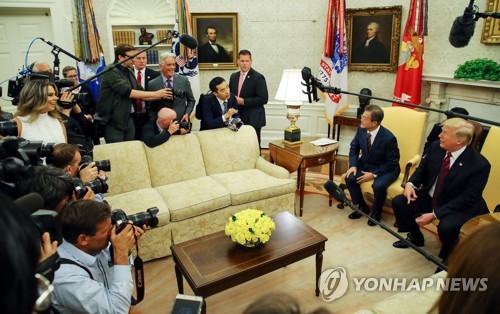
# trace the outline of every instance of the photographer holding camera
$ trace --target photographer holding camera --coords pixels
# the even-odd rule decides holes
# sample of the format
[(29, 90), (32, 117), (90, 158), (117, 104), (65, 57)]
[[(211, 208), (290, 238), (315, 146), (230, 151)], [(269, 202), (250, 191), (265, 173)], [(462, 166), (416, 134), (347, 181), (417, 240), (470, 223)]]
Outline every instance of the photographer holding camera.
[[(74, 144), (68, 144), (62, 143), (54, 146), (51, 158), (48, 162), (58, 168), (62, 169), (66, 172), (73, 178), (79, 178), (84, 183), (88, 183), (97, 180), (107, 180), (105, 171), (97, 167), (95, 162), (86, 163), (82, 163), (82, 157), (78, 146)], [(102, 201), (104, 197), (101, 193), (95, 193), (95, 201)]]
[(178, 119), (187, 123), (189, 123), (189, 118), (193, 110), (196, 101), (193, 95), (190, 82), (187, 77), (175, 74), (176, 67), (175, 54), (169, 52), (165, 52), (159, 55), (159, 65), (162, 75), (150, 81), (148, 86), (148, 90), (153, 91), (166, 88), (167, 92), (167, 98), (151, 102), (148, 105), (150, 120), (154, 121), (160, 109), (166, 107), (174, 110)]
[[(71, 203), (62, 210), (61, 217), (63, 236), (63, 242), (58, 248), (58, 252), (61, 257), (61, 265), (55, 274), (53, 307), (61, 313), (95, 313), (98, 309), (100, 313), (128, 313), (131, 305), (131, 298), (134, 287), (131, 271), (130, 252), (144, 232), (144, 230), (129, 223), (117, 234), (117, 226), (112, 224), (110, 208), (108, 204), (87, 200), (79, 200)], [(111, 254), (110, 247), (114, 248)]]
[[(96, 111), (96, 103), (86, 83), (78, 88), (71, 91), (75, 94), (74, 102), (77, 103), (82, 113), (82, 117), (74, 117), (79, 123), (85, 136), (92, 140), (93, 144), (97, 145), (100, 143), (93, 117)], [(76, 68), (72, 66), (67, 66), (63, 68), (62, 72), (65, 79), (73, 81), (75, 85), (80, 84)], [(80, 112), (74, 106), (73, 108), (72, 114)], [(68, 131), (68, 141), (71, 143), (70, 139), (69, 130)]]
[(149, 147), (155, 147), (160, 145), (168, 141), (171, 135), (178, 135), (176, 134), (184, 135), (188, 133), (188, 127), (184, 121), (180, 121), (183, 123), (183, 128), (176, 119), (176, 115), (175, 111), (169, 108), (163, 108), (158, 112), (158, 116), (155, 121), (149, 121), (144, 127), (142, 133), (142, 141)]
[[(15, 115), (15, 120), (18, 127), (18, 136), (28, 140), (40, 140), (46, 143), (67, 143), (66, 129), (57, 108), (57, 103), (59, 99), (59, 94), (56, 85), (47, 79), (36, 79), (26, 83), (20, 93), (19, 100), (18, 110)], [(72, 102), (73, 96), (71, 93), (66, 92), (61, 95), (61, 100)]]
[[(70, 200), (76, 200), (75, 193), (75, 187), (73, 178), (62, 169), (51, 166), (34, 166), (31, 175), (27, 178), (16, 182), (16, 190), (19, 194), (16, 196), (19, 197), (33, 192), (41, 195), (44, 201), (45, 209), (53, 210), (60, 213), (62, 209)], [(86, 187), (86, 194), (82, 197), (85, 199), (94, 199), (95, 195), (90, 187)]]

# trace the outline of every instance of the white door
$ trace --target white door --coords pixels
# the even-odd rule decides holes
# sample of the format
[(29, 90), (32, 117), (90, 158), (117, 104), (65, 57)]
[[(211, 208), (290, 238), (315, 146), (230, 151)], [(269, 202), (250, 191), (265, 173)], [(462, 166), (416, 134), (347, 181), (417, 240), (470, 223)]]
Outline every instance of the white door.
[[(0, 104), (3, 111), (15, 112), (16, 108), (10, 102), (11, 98), (7, 97), (8, 79), (15, 77), (19, 70), (35, 61), (44, 60), (52, 65), (54, 57), (51, 53), (52, 47), (40, 40), (36, 40), (30, 48), (29, 47), (30, 43), (37, 37), (45, 38), (49, 40), (53, 38), (52, 24), (49, 9), (15, 8), (0, 8), (0, 79), (2, 90), (2, 97)], [(61, 62), (60, 69), (66, 64)], [(29, 49), (29, 55), (27, 57), (28, 47)], [(69, 28), (67, 32), (72, 32)], [(62, 61), (62, 56), (59, 57)]]

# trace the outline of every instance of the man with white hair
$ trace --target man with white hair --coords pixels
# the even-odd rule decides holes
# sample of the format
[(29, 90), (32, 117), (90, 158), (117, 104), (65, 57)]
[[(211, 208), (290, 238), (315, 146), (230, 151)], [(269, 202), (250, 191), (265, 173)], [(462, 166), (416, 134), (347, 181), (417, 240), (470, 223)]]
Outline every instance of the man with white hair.
[(351, 63), (389, 63), (390, 57), (384, 44), (380, 41), (378, 36), (380, 27), (378, 23), (374, 22), (370, 22), (367, 27), (366, 32), (367, 35), (363, 42), (356, 46), (352, 51)]
[(164, 52), (159, 57), (159, 65), (161, 72), (160, 76), (150, 81), (147, 89), (150, 91), (154, 91), (165, 88), (167, 89), (167, 95), (166, 99), (162, 99), (148, 103), (148, 109), (151, 120), (155, 120), (159, 110), (164, 107), (172, 109), (176, 112), (178, 119), (181, 121), (189, 122), (189, 118), (194, 108), (196, 100), (195, 99), (188, 78), (175, 73), (176, 67), (175, 54), (168, 52)]

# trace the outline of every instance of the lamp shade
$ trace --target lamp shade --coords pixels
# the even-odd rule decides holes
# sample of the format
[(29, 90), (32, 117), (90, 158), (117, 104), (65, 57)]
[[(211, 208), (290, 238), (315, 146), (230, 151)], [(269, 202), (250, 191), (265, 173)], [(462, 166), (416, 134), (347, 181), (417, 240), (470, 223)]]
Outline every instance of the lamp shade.
[(306, 94), (303, 93), (303, 89), (305, 88), (302, 84), (302, 77), (300, 69), (285, 69), (282, 76), (278, 90), (276, 94), (275, 99), (287, 102), (298, 102), (307, 101), (308, 98)]

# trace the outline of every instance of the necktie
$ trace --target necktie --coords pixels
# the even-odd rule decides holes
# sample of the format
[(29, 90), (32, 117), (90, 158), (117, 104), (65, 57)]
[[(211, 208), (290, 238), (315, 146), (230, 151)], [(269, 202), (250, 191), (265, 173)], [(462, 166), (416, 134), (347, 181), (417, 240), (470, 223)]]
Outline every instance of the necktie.
[(167, 79), (167, 88), (173, 89), (172, 88), (171, 79)]
[(449, 151), (446, 156), (441, 165), (441, 167), (438, 175), (434, 192), (433, 196), (432, 205), (433, 209), (437, 207), (437, 200), (442, 189), (443, 184), (445, 179), (449, 172), (450, 164), (450, 160), (451, 154)]
[(227, 111), (227, 101), (224, 101), (223, 104), (223, 113), (224, 115)]
[(367, 134), (367, 141), (368, 153), (371, 149), (372, 144), (371, 141), (371, 134), (369, 131)]
[(245, 76), (243, 72), (242, 71), (239, 78), (238, 89), (238, 94), (237, 92), (238, 97), (239, 97), (241, 90), (244, 79)]
[[(141, 113), (142, 111), (142, 99), (136, 99), (135, 102), (135, 107), (134, 109), (136, 113)], [(137, 80), (138, 84), (142, 86), (142, 76), (141, 71), (138, 71), (137, 74)]]

